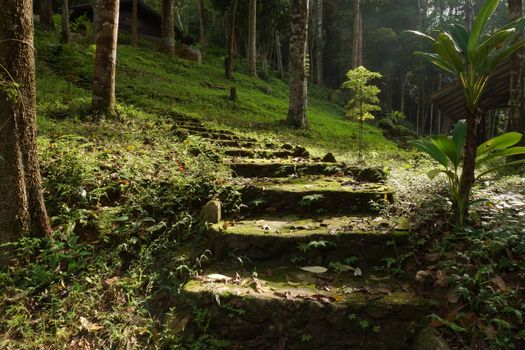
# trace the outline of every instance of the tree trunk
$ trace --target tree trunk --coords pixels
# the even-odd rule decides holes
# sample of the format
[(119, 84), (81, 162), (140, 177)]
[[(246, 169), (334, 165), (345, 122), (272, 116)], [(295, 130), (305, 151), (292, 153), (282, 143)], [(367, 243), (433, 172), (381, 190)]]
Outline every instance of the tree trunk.
[(469, 111), (467, 115), (467, 137), (464, 151), (463, 168), (459, 182), (459, 203), (454, 203), (453, 210), (454, 208), (454, 214), (453, 218), (455, 223), (460, 226), (463, 226), (468, 217), (471, 191), (475, 181), (475, 163), (477, 144), (477, 127), (479, 116), (480, 118), (479, 112), (471, 112)]
[(316, 37), (316, 80), (317, 84), (322, 85), (324, 82), (324, 58), (323, 60), (324, 47), (323, 19), (324, 12), (323, 9), (323, 0), (317, 0), (316, 23), (316, 31), (315, 29)]
[[(0, 81), (16, 95), (10, 95), (6, 89), (0, 89), (0, 199), (0, 243), (15, 240), (25, 235), (42, 236), (51, 233), (48, 219), (43, 199), (36, 141), (36, 102), (35, 79), (35, 61), (33, 43), (33, 17), (31, 0), (20, 0), (16, 1), (0, 1), (2, 10), (0, 14), (0, 64), (4, 70), (0, 74)], [(0, 264), (2, 259), (3, 254), (0, 253)]]
[(162, 9), (161, 32), (161, 40), (160, 51), (172, 57), (175, 53), (175, 45), (174, 22), (174, 5), (173, 0), (162, 0)]
[(467, 29), (470, 30), (472, 29), (473, 17), (473, 11), (472, 0), (465, 0), (464, 7), (465, 16), (466, 26)]
[(100, 0), (92, 0), (93, 16), (93, 23), (92, 32), (93, 30), (92, 36), (93, 44), (96, 44), (97, 38), (97, 32), (98, 16), (96, 9), (98, 8), (98, 1)]
[(308, 126), (307, 119), (307, 89), (306, 56), (308, 28), (309, 4), (309, 0), (292, 0), (292, 27), (290, 40), (289, 57), (289, 84), (290, 94), (289, 109), (287, 121), (288, 125), (299, 128), (305, 128)]
[[(510, 83), (509, 110), (510, 130), (525, 133), (525, 105), (524, 96), (525, 88), (523, 82), (524, 78), (523, 63), (525, 49), (522, 48), (512, 55), (511, 54)], [(522, 0), (508, 0), (508, 14), (510, 22), (522, 15)], [(520, 41), (521, 37), (516, 39)]]
[(68, 0), (63, 0), (62, 3), (62, 26), (61, 30), (62, 38), (61, 36), (62, 43), (66, 44), (70, 42), (69, 18), (69, 11)]
[(362, 17), (361, 10), (360, 6), (361, 0), (354, 0), (354, 23), (353, 32), (352, 55), (352, 67), (355, 68), (363, 65), (362, 41)]
[(204, 0), (196, 0), (197, 2), (198, 12), (199, 16), (200, 34), (200, 46), (201, 54), (204, 56), (206, 49), (207, 44), (206, 39), (206, 26), (205, 28), (206, 20), (206, 11), (204, 3)]
[(227, 56), (225, 62), (225, 75), (228, 80), (233, 80), (233, 59), (235, 40), (235, 23), (237, 7), (237, 0), (231, 0), (230, 5), (229, 23), (229, 27), (227, 41)]
[(276, 55), (276, 56), (279, 75), (281, 79), (284, 79), (284, 70), (282, 52), (279, 32), (277, 31), (275, 34)]
[(131, 29), (131, 46), (135, 48), (138, 46), (138, 0), (133, 0), (132, 3), (132, 8)]
[(53, 15), (52, 0), (39, 0), (40, 2), (40, 10), (39, 14), (40, 18), (40, 24), (43, 30), (54, 31), (56, 30), (54, 22)]
[(93, 88), (92, 107), (95, 113), (102, 113), (115, 114), (115, 79), (118, 31), (119, 11), (119, 0), (98, 0), (96, 9), (97, 15), (97, 26), (96, 30), (97, 34), (95, 62), (95, 71)]
[(402, 71), (400, 81), (401, 79), (400, 88), (400, 111), (404, 114), (405, 114), (406, 88), (406, 74), (403, 72)]
[(248, 75), (256, 77), (257, 75), (257, 67), (256, 63), (257, 61), (256, 54), (257, 56), (256, 44), (257, 24), (257, 0), (249, 0), (249, 33), (248, 50), (247, 54), (248, 58)]

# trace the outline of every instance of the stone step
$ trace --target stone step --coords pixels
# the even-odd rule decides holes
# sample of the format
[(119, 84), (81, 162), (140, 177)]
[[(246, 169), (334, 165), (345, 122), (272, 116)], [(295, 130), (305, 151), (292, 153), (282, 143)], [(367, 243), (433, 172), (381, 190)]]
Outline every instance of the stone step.
[(226, 156), (243, 158), (260, 159), (273, 159), (277, 158), (284, 159), (301, 156), (304, 157), (308, 157), (308, 154), (303, 154), (293, 150), (272, 149), (244, 148), (239, 148), (232, 147), (228, 148), (225, 148), (221, 150)]
[(261, 147), (273, 149), (279, 149), (279, 148), (276, 144), (269, 142), (248, 142), (238, 141), (222, 140), (218, 140), (213, 143), (219, 147), (228, 148), (251, 148), (256, 149)]
[(248, 207), (248, 213), (277, 213), (281, 215), (300, 213), (310, 214), (315, 213), (337, 214), (346, 215), (353, 213), (368, 213), (377, 212), (385, 203), (393, 200), (394, 191), (384, 184), (376, 183), (366, 183), (358, 182), (354, 178), (338, 177), (305, 176), (300, 178), (247, 179), (239, 180), (245, 185), (242, 189), (243, 201)]
[(334, 175), (339, 174), (353, 177), (359, 181), (374, 182), (384, 181), (386, 178), (386, 174), (381, 168), (373, 167), (365, 167), (351, 166), (343, 164), (315, 162), (284, 162), (280, 163), (276, 162), (265, 162), (244, 161), (231, 163), (230, 166), (236, 176), (248, 178), (259, 177), (281, 177), (293, 175)]
[(273, 264), (252, 269), (241, 268), (229, 270), (221, 266), (211, 267), (184, 286), (177, 303), (177, 311), (187, 309), (190, 316), (173, 323), (180, 325), (184, 323), (182, 339), (190, 344), (203, 335), (211, 336), (217, 341), (223, 341), (228, 349), (334, 349), (409, 349), (415, 332), (423, 322), (430, 309), (429, 301), (416, 296), (408, 286), (383, 275), (369, 274), (355, 277), (353, 272), (329, 272), (321, 274), (310, 273), (293, 266), (281, 266)]
[(253, 262), (268, 261), (300, 261), (319, 264), (329, 264), (350, 258), (363, 266), (374, 266), (378, 268), (385, 266), (384, 258), (394, 259), (408, 247), (409, 232), (396, 228), (396, 224), (380, 217), (363, 215), (338, 217), (322, 216), (315, 218), (304, 218), (296, 216), (284, 216), (268, 215), (257, 218), (238, 221), (224, 221), (210, 227), (208, 233), (208, 239), (214, 259), (218, 260), (227, 259), (238, 256)]

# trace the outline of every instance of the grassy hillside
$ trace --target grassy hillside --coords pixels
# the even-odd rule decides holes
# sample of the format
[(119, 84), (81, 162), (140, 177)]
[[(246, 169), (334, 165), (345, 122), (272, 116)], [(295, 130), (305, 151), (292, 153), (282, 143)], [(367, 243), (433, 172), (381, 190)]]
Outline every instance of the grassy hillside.
[[(226, 80), (223, 73), (223, 58), (220, 52), (211, 51), (201, 66), (175, 58), (169, 58), (157, 52), (153, 44), (143, 41), (142, 48), (134, 49), (127, 45), (120, 45), (118, 51), (117, 84), (117, 97), (121, 108), (135, 107), (147, 112), (159, 115), (177, 113), (189, 115), (211, 123), (237, 129), (245, 133), (251, 133), (272, 138), (279, 141), (300, 143), (313, 149), (314, 153), (322, 154), (330, 150), (345, 158), (352, 159), (357, 145), (357, 124), (344, 119), (344, 111), (341, 106), (328, 102), (330, 91), (316, 86), (310, 86), (309, 113), (311, 131), (294, 131), (283, 127), (282, 122), (287, 115), (288, 101), (288, 88), (286, 82), (277, 78), (272, 74), (264, 79), (254, 79), (242, 73), (236, 73), (234, 82)], [(87, 42), (59, 45), (56, 35), (45, 33), (37, 33), (36, 43), (38, 51), (38, 95), (40, 115), (47, 116), (63, 115), (70, 118), (85, 115), (89, 107), (93, 65), (94, 47)], [(379, 129), (367, 125), (365, 131), (365, 145), (371, 151), (391, 152), (395, 145), (385, 139)], [(232, 85), (236, 87), (239, 99), (236, 103), (229, 101), (229, 90)], [(237, 62), (236, 71), (244, 72), (243, 62)]]

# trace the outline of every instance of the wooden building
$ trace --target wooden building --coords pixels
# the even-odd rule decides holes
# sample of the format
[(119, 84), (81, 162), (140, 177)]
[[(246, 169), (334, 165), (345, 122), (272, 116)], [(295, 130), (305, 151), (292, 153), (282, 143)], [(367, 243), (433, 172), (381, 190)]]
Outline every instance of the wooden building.
[[(138, 31), (139, 35), (143, 35), (153, 38), (160, 38), (161, 34), (161, 23), (162, 19), (161, 15), (151, 8), (141, 0), (138, 0), (138, 9), (137, 13)], [(131, 33), (132, 9), (132, 0), (120, 0), (119, 29), (120, 32)], [(70, 6), (70, 20), (74, 21), (74, 20), (83, 15), (92, 20), (93, 20), (93, 9), (90, 3), (85, 4)], [(193, 45), (196, 41), (193, 37), (186, 33), (176, 26), (174, 29), (177, 40), (187, 45)]]
[[(442, 115), (441, 132), (447, 133), (455, 122), (466, 117), (466, 109), (464, 93), (458, 82), (444, 88), (434, 93), (430, 98), (431, 102), (441, 111)], [(506, 60), (497, 66), (490, 78), (486, 90), (481, 99), (480, 109), (484, 115), (496, 109), (509, 107), (510, 91), (510, 60)]]

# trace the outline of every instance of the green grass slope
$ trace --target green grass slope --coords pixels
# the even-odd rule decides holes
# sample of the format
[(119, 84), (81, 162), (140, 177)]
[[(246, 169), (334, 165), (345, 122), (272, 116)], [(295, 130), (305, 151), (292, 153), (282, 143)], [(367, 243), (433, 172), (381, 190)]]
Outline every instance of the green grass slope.
[[(282, 122), (287, 115), (288, 103), (288, 88), (287, 83), (271, 74), (263, 80), (250, 77), (243, 73), (245, 67), (243, 62), (237, 62), (234, 82), (226, 80), (223, 73), (223, 58), (217, 50), (210, 52), (202, 65), (159, 54), (152, 43), (142, 42), (142, 48), (135, 49), (125, 44), (119, 45), (117, 71), (117, 96), (120, 107), (133, 106), (149, 113), (162, 114), (179, 113), (199, 118), (212, 124), (271, 138), (277, 141), (298, 143), (308, 146), (318, 155), (331, 150), (346, 159), (353, 159), (357, 144), (358, 125), (344, 119), (344, 108), (327, 101), (330, 91), (314, 85), (310, 86), (309, 111), (310, 131), (300, 131), (284, 128)], [(85, 115), (89, 108), (94, 55), (94, 46), (80, 40), (69, 45), (59, 45), (57, 35), (37, 31), (36, 42), (38, 53), (38, 89), (39, 111), (41, 115), (72, 117)], [(385, 139), (380, 130), (373, 126), (365, 125), (365, 146), (371, 152), (387, 152), (397, 148), (395, 144)], [(238, 102), (229, 101), (229, 88), (235, 85), (238, 95)]]

